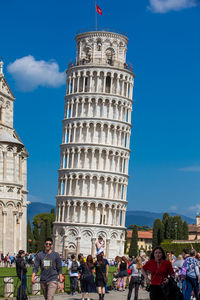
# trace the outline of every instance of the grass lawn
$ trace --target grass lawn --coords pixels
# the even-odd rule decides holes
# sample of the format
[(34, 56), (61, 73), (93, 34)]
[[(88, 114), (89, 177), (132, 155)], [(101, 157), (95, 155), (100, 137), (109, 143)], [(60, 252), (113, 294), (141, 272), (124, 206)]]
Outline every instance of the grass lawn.
[[(3, 287), (4, 289), (3, 278), (6, 277), (13, 277), (14, 281), (14, 293), (16, 296), (17, 290), (18, 286), (19, 288), (20, 282), (19, 280), (18, 280), (15, 267), (7, 268), (2, 267), (1, 269), (0, 267), (0, 297), (3, 297)], [(31, 283), (32, 267), (30, 267), (28, 268), (27, 277), (27, 284), (28, 294), (31, 294)], [(109, 270), (108, 281), (108, 285), (109, 287), (112, 283), (113, 275), (114, 271), (116, 271), (116, 267), (110, 267)], [(65, 291), (68, 292), (70, 291), (70, 283), (68, 273), (67, 274), (65, 277)], [(65, 267), (63, 267), (63, 274), (65, 274), (67, 268)]]

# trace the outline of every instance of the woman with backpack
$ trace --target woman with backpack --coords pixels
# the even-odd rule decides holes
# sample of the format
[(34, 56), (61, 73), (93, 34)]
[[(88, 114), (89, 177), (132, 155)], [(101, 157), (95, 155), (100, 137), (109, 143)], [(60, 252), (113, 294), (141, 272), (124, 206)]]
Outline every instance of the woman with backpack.
[(70, 281), (70, 285), (71, 293), (74, 297), (75, 295), (75, 293), (77, 289), (78, 278), (79, 274), (78, 269), (80, 265), (78, 261), (76, 259), (75, 255), (73, 254), (72, 253), (71, 258), (68, 263), (68, 266), (67, 271), (69, 271)]
[(86, 262), (85, 262), (83, 257), (80, 258), (80, 265), (79, 269), (80, 273), (80, 279), (82, 296), (82, 300), (86, 299), (85, 298), (85, 294), (88, 293), (88, 300), (90, 300), (91, 294), (92, 293), (96, 293), (96, 287), (94, 282), (94, 278), (93, 274), (94, 270), (94, 266), (93, 259), (91, 255), (88, 255), (87, 258)]

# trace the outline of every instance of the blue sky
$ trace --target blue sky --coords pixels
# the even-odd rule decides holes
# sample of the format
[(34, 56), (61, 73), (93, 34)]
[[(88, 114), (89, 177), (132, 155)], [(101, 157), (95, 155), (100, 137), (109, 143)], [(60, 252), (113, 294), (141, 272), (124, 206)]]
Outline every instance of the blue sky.
[[(98, 0), (97, 2), (103, 11), (103, 16), (98, 16), (98, 26), (103, 27), (109, 27), (126, 32), (129, 38), (127, 60), (133, 64), (135, 73), (134, 102), (132, 119), (133, 127), (131, 141), (131, 157), (129, 171), (130, 175), (128, 191), (128, 209), (156, 211), (173, 211), (187, 214), (193, 216), (200, 211), (200, 88), (199, 80), (200, 60), (200, 36), (199, 32), (200, 24), (200, 7), (195, 0), (127, 0), (123, 1), (115, 0)], [(55, 203), (55, 196), (57, 192), (58, 169), (60, 158), (59, 147), (61, 140), (64, 109), (65, 82), (64, 73), (70, 60), (76, 57), (74, 36), (78, 30), (94, 26), (94, 0), (79, 1), (55, 0), (32, 1), (18, 0), (5, 1), (0, 0), (2, 29), (1, 33), (0, 52), (4, 59), (5, 64), (4, 71), (6, 78), (16, 98), (14, 124), (30, 155), (28, 162), (28, 185), (30, 201), (38, 201), (50, 203)]]

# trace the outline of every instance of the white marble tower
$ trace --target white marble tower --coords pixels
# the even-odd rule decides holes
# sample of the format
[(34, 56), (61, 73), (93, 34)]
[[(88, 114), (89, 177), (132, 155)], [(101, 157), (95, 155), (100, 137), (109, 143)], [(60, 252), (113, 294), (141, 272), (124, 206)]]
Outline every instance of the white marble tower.
[(106, 243), (106, 254), (107, 258), (113, 258), (117, 255), (123, 255), (124, 251), (125, 231), (126, 199), (128, 180), (128, 172), (130, 148), (132, 97), (134, 78), (131, 67), (126, 63), (127, 37), (117, 33), (102, 31), (92, 31), (77, 34), (76, 38), (77, 54), (76, 61), (69, 64), (67, 72), (67, 87), (65, 99), (65, 110), (63, 124), (63, 135), (61, 147), (61, 160), (59, 172), (59, 182), (56, 209), (56, 220), (54, 226), (54, 236), (55, 250), (65, 256), (72, 253), (95, 254), (95, 245), (98, 235), (102, 235)]
[(13, 127), (13, 119), (14, 97), (3, 74), (3, 62), (0, 60), (0, 253), (7, 254), (7, 253), (12, 254), (16, 253), (21, 249), (26, 250), (26, 235), (27, 213), (27, 160), (28, 154), (24, 146)]

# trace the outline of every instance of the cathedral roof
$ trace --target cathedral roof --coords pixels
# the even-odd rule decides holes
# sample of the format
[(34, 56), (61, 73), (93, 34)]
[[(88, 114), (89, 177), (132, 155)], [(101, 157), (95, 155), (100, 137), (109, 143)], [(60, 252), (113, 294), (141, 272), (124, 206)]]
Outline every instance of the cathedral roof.
[(23, 145), (23, 143), (15, 137), (6, 131), (4, 130), (0, 130), (0, 142), (14, 143), (17, 144)]
[(15, 100), (15, 98), (5, 78), (3, 74), (0, 74), (0, 94), (1, 94), (11, 99), (11, 100)]

